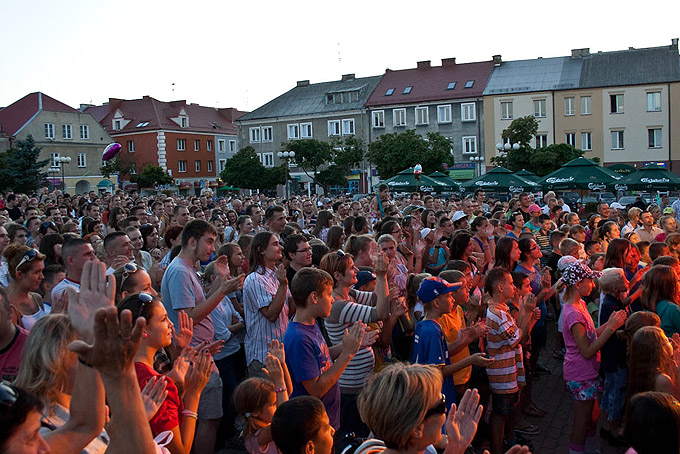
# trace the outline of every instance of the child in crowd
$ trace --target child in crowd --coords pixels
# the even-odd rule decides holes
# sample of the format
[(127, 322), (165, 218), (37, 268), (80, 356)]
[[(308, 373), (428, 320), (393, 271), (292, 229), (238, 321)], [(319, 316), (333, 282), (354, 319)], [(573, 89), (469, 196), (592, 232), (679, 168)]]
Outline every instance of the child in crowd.
[(596, 330), (583, 298), (591, 293), (594, 287), (593, 279), (599, 277), (601, 273), (593, 271), (578, 261), (567, 266), (562, 276), (562, 281), (566, 287), (563, 298), (564, 305), (562, 322), (566, 351), (563, 368), (563, 376), (573, 398), (574, 420), (570, 439), (569, 454), (596, 454), (595, 439), (595, 429), (598, 412), (595, 404), (601, 381), (599, 376), (600, 356), (599, 351), (605, 343), (626, 320), (626, 311), (617, 311), (612, 313), (607, 323)]

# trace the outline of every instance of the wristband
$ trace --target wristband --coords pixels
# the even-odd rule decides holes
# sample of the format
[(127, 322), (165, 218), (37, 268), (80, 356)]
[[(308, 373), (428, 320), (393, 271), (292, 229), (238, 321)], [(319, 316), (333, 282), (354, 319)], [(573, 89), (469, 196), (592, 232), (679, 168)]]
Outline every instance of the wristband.
[(277, 393), (286, 392), (287, 390), (286, 386), (281, 388), (275, 389), (276, 394)]
[(182, 413), (182, 415), (197, 420), (198, 418), (198, 414), (195, 412), (194, 412), (187, 410), (183, 410)]
[(85, 361), (82, 357), (78, 355), (78, 361), (83, 365), (87, 367), (93, 368), (95, 367)]

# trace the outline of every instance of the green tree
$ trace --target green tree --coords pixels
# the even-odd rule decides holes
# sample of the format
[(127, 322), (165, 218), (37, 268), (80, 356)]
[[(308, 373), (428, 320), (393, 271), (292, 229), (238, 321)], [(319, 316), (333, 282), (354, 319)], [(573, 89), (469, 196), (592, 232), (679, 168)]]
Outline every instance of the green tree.
[(583, 156), (584, 152), (570, 145), (562, 143), (563, 144), (555, 144), (539, 149), (533, 151), (530, 158), (532, 172), (539, 176), (544, 176), (558, 169), (568, 162), (579, 157)]
[(28, 193), (37, 190), (46, 177), (46, 172), (41, 171), (50, 161), (50, 159), (37, 161), (42, 148), (36, 147), (35, 142), (32, 136), (29, 134), (25, 140), (17, 140), (14, 147), (1, 154), (0, 155), (0, 188), (4, 189), (11, 189), (16, 192)]
[(274, 187), (278, 184), (284, 184), (288, 175), (287, 169), (283, 166), (279, 166), (269, 169), (263, 166), (255, 151), (252, 147), (249, 146), (242, 149), (226, 162), (224, 170), (220, 174), (220, 179), (230, 186), (249, 189), (270, 189)]
[(498, 155), (491, 158), (491, 162), (496, 165), (506, 168), (514, 172), (524, 169), (532, 171), (531, 164), (531, 156), (534, 150), (529, 143), (536, 134), (538, 130), (538, 123), (534, 116), (525, 116), (513, 120), (509, 127), (502, 131), (502, 135), (503, 143), (509, 142), (513, 144), (519, 144), (519, 149), (506, 152), (499, 152)]
[(118, 155), (102, 164), (99, 169), (100, 173), (106, 178), (109, 178), (111, 174), (117, 174), (121, 177), (131, 177), (134, 173), (136, 169), (136, 164), (131, 158)]
[(294, 160), (298, 165), (313, 182), (315, 188), (318, 183), (319, 185), (318, 176), (320, 169), (330, 163), (333, 159), (335, 154), (331, 144), (314, 139), (302, 139), (281, 143), (282, 151), (295, 152)]
[(402, 133), (394, 133), (381, 135), (377, 140), (371, 143), (366, 156), (370, 162), (376, 165), (380, 177), (384, 179), (390, 178), (406, 168), (411, 167), (419, 163), (423, 166), (423, 173), (427, 174), (437, 171), (444, 171), (443, 164), (453, 165), (452, 141), (438, 133), (427, 133), (427, 140), (413, 130), (408, 130)]
[(156, 185), (163, 185), (172, 183), (173, 179), (163, 168), (153, 165), (145, 165), (141, 174), (132, 175), (131, 181), (138, 184), (140, 188), (155, 188)]

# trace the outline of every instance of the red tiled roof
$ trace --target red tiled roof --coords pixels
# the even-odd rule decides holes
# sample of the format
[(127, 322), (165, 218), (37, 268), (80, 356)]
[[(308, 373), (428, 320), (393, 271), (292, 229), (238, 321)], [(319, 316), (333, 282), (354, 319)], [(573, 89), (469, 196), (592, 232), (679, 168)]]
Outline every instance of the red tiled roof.
[(0, 126), (5, 133), (12, 138), (32, 117), (42, 110), (45, 111), (53, 111), (79, 113), (77, 110), (63, 103), (40, 92), (37, 92), (29, 94), (1, 110), (0, 113)]
[[(478, 97), (482, 95), (494, 67), (493, 61), (456, 64), (448, 60), (447, 64), (432, 67), (426, 62), (418, 68), (402, 70), (388, 70), (368, 100), (366, 106), (378, 106), (400, 104), (407, 104), (431, 101)], [(471, 80), (475, 81), (471, 88), (465, 88), (466, 82)], [(454, 89), (446, 90), (450, 82), (456, 82)], [(412, 87), (410, 94), (404, 94), (404, 89), (408, 86)], [(388, 89), (394, 89), (392, 96), (385, 96)]]
[[(107, 105), (86, 108), (84, 112), (91, 112), (112, 136), (123, 133), (146, 131), (162, 129), (184, 130), (214, 134), (237, 134), (237, 128), (233, 121), (245, 113), (232, 108), (219, 109), (192, 104), (187, 104), (185, 100), (166, 102), (157, 100), (145, 95), (142, 99), (126, 100), (111, 98)], [(121, 112), (125, 119), (130, 121), (125, 127), (117, 131), (112, 130), (112, 121), (117, 110)], [(189, 128), (182, 128), (171, 119), (177, 118), (183, 108), (189, 118)], [(147, 121), (149, 125), (137, 127)], [(101, 115), (105, 111), (105, 115)]]

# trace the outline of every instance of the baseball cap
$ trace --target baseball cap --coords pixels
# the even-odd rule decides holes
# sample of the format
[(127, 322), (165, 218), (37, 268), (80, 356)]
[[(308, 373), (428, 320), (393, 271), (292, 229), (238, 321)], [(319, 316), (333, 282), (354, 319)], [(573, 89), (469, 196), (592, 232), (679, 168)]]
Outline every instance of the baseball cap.
[(574, 263), (578, 261), (578, 259), (570, 255), (571, 256), (564, 256), (559, 259), (557, 265), (558, 270), (563, 271), (569, 266)]
[(452, 292), (462, 287), (462, 283), (451, 284), (439, 277), (433, 277), (423, 280), (417, 292), (418, 298), (424, 303), (430, 302), (441, 295)]
[(665, 207), (663, 211), (663, 214), (668, 214), (673, 215), (674, 213), (674, 212), (673, 208), (669, 207)]
[(601, 277), (601, 272), (594, 271), (579, 261), (577, 261), (569, 265), (565, 270), (562, 276), (563, 282), (568, 286), (572, 286), (576, 284), (584, 279), (593, 279)]
[(353, 287), (358, 290), (362, 286), (374, 280), (376, 280), (376, 276), (373, 272), (365, 270), (360, 270), (362, 271), (357, 272), (356, 279), (357, 277), (357, 283)]
[(535, 212), (541, 212), (541, 208), (536, 204), (531, 204), (528, 208), (528, 210), (526, 210), (530, 213)]
[(419, 210), (423, 212), (424, 208), (420, 206), (416, 205), (410, 205), (403, 209), (403, 215), (405, 216), (409, 215), (415, 211)]
[(626, 208), (621, 204), (617, 202), (613, 202), (612, 204), (611, 202), (610, 208), (618, 209), (623, 210)]
[(452, 219), (453, 222), (457, 222), (459, 220), (463, 218), (467, 218), (468, 217), (461, 209), (460, 211), (456, 211), (453, 216)]

